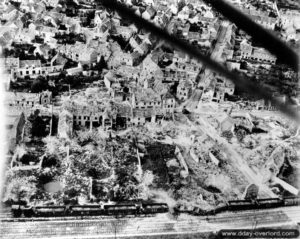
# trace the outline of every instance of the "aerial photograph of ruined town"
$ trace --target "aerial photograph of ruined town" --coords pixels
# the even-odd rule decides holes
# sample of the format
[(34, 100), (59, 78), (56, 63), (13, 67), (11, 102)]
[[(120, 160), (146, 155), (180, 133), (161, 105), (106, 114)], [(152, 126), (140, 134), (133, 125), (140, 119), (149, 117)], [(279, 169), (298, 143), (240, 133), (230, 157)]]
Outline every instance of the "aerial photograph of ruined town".
[(299, 238), (300, 220), (300, 120), (300, 88), (297, 56), (300, 52), (300, 2), (295, 0), (41, 0), (0, 0), (0, 65), (5, 125), (0, 167), (0, 239), (47, 238), (91, 239), (96, 238), (173, 239), (186, 238)]

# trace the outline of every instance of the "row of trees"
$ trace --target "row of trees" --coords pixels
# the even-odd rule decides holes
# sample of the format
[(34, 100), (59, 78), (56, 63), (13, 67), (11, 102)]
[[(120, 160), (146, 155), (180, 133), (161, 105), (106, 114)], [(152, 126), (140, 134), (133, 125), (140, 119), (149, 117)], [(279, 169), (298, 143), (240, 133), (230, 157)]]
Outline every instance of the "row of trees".
[(68, 84), (72, 88), (79, 88), (83, 86), (83, 85), (87, 83), (91, 83), (100, 79), (99, 75), (94, 76), (74, 75), (68, 75), (64, 72), (63, 71), (60, 75), (53, 77), (46, 77), (40, 76), (35, 79), (32, 84), (30, 88), (31, 92), (36, 93), (38, 93), (47, 90), (51, 91), (53, 96), (55, 96), (59, 94), (59, 92), (67, 91), (69, 88)]

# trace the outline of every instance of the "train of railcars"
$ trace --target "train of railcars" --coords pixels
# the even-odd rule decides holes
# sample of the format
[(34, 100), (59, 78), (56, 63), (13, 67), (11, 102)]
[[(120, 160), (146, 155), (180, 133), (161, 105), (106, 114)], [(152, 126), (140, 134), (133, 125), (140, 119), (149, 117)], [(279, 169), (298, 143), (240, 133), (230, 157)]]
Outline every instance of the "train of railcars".
[(164, 203), (144, 203), (136, 204), (106, 204), (102, 205), (98, 204), (88, 205), (77, 205), (57, 206), (53, 205), (49, 206), (31, 206), (19, 204), (12, 204), (11, 208), (13, 217), (56, 217), (79, 216), (106, 216), (135, 215), (164, 213), (169, 211), (168, 205)]
[(175, 210), (178, 213), (187, 213), (195, 215), (204, 216), (215, 215), (218, 213), (228, 211), (238, 211), (247, 210), (264, 209), (281, 207), (288, 206), (293, 206), (300, 205), (300, 197), (290, 197), (286, 198), (271, 198), (251, 200), (235, 200), (229, 201), (226, 203), (219, 204), (218, 206), (213, 209), (208, 209), (206, 210), (199, 207), (185, 208), (187, 207), (182, 206), (176, 207)]
[[(101, 204), (86, 205), (53, 206), (30, 206), (19, 204), (12, 204), (12, 213), (14, 217), (22, 217), (23, 215), (26, 217), (52, 217), (75, 216), (99, 216), (136, 215), (134, 216), (151, 214), (164, 213), (169, 211), (168, 205), (164, 203), (126, 203), (122, 204), (108, 204), (100, 205)], [(187, 208), (183, 206), (178, 206), (173, 210), (177, 213), (187, 213), (195, 215), (204, 216), (215, 215), (221, 212), (230, 211), (236, 211), (249, 210), (273, 208), (288, 206), (293, 206), (300, 205), (300, 197), (289, 197), (287, 198), (273, 198), (250, 200), (235, 200), (220, 204), (213, 209), (206, 210), (199, 207), (191, 207)]]

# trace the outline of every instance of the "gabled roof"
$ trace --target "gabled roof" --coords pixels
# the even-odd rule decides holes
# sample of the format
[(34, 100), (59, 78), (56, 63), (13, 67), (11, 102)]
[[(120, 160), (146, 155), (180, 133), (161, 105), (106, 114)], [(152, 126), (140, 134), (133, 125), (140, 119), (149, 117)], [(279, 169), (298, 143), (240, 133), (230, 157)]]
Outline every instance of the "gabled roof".
[(146, 102), (156, 101), (160, 101), (160, 96), (156, 93), (150, 88), (145, 88), (147, 89), (141, 88), (143, 89), (138, 89), (135, 93), (136, 98), (137, 102), (143, 101)]
[(5, 97), (5, 101), (7, 102), (16, 100), (23, 101), (21, 100), (30, 101), (34, 101), (38, 102), (40, 97), (40, 95), (39, 93), (35, 93), (19, 92), (6, 92)]
[(168, 92), (166, 93), (162, 96), (163, 101), (165, 99), (174, 99), (174, 97), (170, 92)]
[(40, 67), (41, 65), (41, 61), (39, 60), (20, 60), (20, 68), (27, 67), (31, 67), (35, 66), (36, 67)]
[(156, 13), (156, 10), (152, 7), (154, 6), (148, 6), (145, 11), (146, 12), (150, 15), (151, 19)]
[(185, 79), (187, 80), (183, 80), (179, 82), (179, 86), (187, 88), (192, 88), (193, 84), (193, 82), (189, 79)]

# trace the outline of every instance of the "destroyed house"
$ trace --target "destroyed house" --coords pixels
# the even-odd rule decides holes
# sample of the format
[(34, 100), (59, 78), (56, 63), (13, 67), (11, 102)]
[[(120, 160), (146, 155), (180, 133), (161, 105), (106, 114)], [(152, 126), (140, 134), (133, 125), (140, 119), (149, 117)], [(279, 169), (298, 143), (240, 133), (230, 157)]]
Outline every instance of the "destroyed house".
[(143, 125), (148, 122), (150, 123), (150, 122), (154, 123), (163, 118), (163, 112), (162, 108), (147, 108), (145, 109), (133, 109), (132, 114), (132, 121), (131, 119), (132, 125), (138, 125), (136, 126)]
[(76, 106), (76, 109), (72, 110), (71, 111), (73, 115), (73, 120), (75, 124), (75, 125), (88, 126), (92, 123), (92, 125), (96, 127), (102, 125), (103, 123), (103, 119), (102, 115), (103, 115), (105, 110), (104, 107), (96, 106), (98, 107), (92, 106), (91, 107), (85, 106)]
[(114, 102), (114, 105), (116, 109), (117, 115), (117, 116), (129, 118), (132, 116), (132, 112), (130, 104), (128, 102), (120, 103)]
[(133, 105), (134, 107), (142, 109), (147, 108), (160, 107), (161, 105), (161, 100), (160, 96), (156, 93), (150, 88), (144, 89), (144, 88), (139, 91), (136, 91), (135, 94)]
[(152, 19), (155, 15), (156, 14), (156, 10), (151, 6), (148, 6), (144, 12), (142, 13), (142, 17), (147, 20), (148, 20)]
[(179, 70), (175, 70), (168, 68), (167, 68), (163, 70), (163, 77), (162, 81), (165, 82), (179, 82), (181, 80), (186, 80), (187, 78), (187, 72)]
[(9, 57), (5, 58), (0, 58), (0, 63), (4, 65), (4, 69), (8, 70), (9, 69), (14, 68), (18, 68), (20, 63), (19, 62), (19, 58)]
[(15, 107), (15, 106), (27, 108), (31, 108), (37, 105), (47, 105), (51, 103), (52, 97), (52, 92), (48, 91), (43, 91), (45, 92), (38, 93), (34, 93), (16, 92), (7, 92), (6, 95), (6, 102), (8, 106), (12, 106)]
[(245, 42), (241, 42), (240, 46), (241, 56), (239, 56), (243, 59), (246, 59), (262, 63), (274, 64), (275, 63), (277, 58), (272, 54), (266, 50), (262, 48), (256, 47), (254, 47), (249, 44)]
[(111, 107), (114, 109), (110, 109), (110, 106), (104, 105), (99, 102), (97, 104), (95, 101), (94, 105), (88, 106), (87, 105), (83, 106), (76, 106), (69, 109), (73, 115), (73, 119), (74, 125), (79, 125), (89, 127), (98, 127), (102, 126), (107, 127), (112, 127), (113, 125), (117, 126), (126, 127), (131, 120), (132, 113), (130, 103), (120, 103), (114, 102)]
[(188, 80), (184, 80), (186, 81), (180, 81), (180, 82), (177, 88), (176, 97), (181, 100), (186, 100), (191, 96), (193, 85), (192, 81)]
[(148, 154), (150, 158), (158, 160), (164, 159), (164, 160), (168, 159), (175, 158), (175, 152), (176, 146), (174, 145), (159, 143), (158, 142), (147, 146), (146, 145), (147, 154)]
[(194, 64), (186, 62), (185, 63), (181, 62), (182, 63), (175, 63), (175, 65), (177, 68), (179, 70), (187, 72), (190, 75), (197, 75), (201, 69), (201, 65), (199, 64)]
[(13, 75), (14, 77), (25, 78), (25, 77), (36, 78), (41, 75), (49, 74), (54, 75), (58, 75), (63, 69), (63, 65), (56, 65), (54, 66), (31, 66), (16, 68), (13, 71)]
[(172, 95), (168, 92), (162, 96), (162, 106), (164, 110), (165, 113), (173, 113), (176, 105), (176, 102), (174, 96)]

